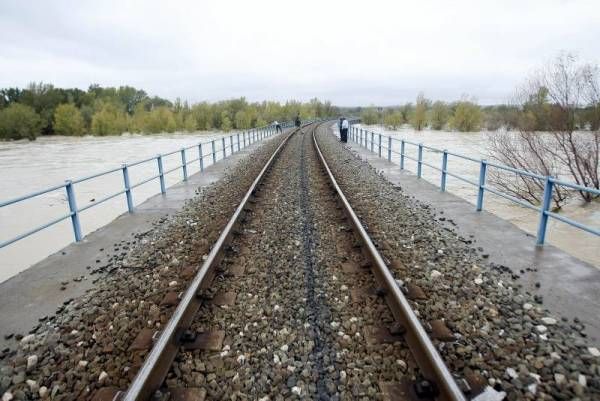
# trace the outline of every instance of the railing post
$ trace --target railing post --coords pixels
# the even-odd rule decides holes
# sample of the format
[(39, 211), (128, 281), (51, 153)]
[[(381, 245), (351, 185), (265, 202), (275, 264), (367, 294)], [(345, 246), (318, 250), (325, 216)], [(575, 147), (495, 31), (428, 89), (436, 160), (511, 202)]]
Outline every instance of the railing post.
[(183, 181), (187, 181), (188, 177), (187, 172), (187, 166), (186, 159), (185, 150), (183, 147), (181, 150), (182, 172), (183, 174)]
[(75, 195), (72, 182), (71, 180), (67, 180), (65, 188), (67, 193), (68, 203), (71, 214), (71, 218), (72, 224), (75, 240), (77, 242), (81, 241), (82, 238), (81, 229), (79, 218), (79, 213), (77, 208)]
[(122, 166), (122, 170), (124, 182), (125, 192), (128, 210), (131, 214), (134, 210), (131, 188), (130, 187), (130, 181), (129, 177), (127, 164), (123, 163)]
[(400, 169), (402, 170), (404, 169), (405, 151), (405, 141), (403, 140), (401, 140), (401, 144), (400, 161)]
[(166, 193), (165, 181), (164, 176), (162, 159), (162, 155), (159, 154), (157, 157), (157, 161), (159, 174), (159, 179), (160, 183), (161, 193), (164, 194)]
[(371, 132), (371, 136), (370, 147), (371, 152), (375, 151), (374, 150), (374, 132)]
[(246, 132), (243, 132), (243, 139), (244, 149), (246, 146)]
[(390, 136), (388, 136), (388, 161), (391, 162), (392, 156), (392, 137)]
[(547, 228), (547, 224), (549, 216), (547, 213), (549, 211), (552, 199), (554, 182), (551, 177), (547, 176), (545, 182), (543, 198), (542, 207), (540, 213), (540, 218), (537, 235), (537, 245), (544, 245), (545, 239)]
[(204, 169), (203, 154), (202, 145), (201, 143), (198, 145), (199, 157), (200, 171), (202, 172)]
[(240, 151), (240, 136), (239, 132), (235, 135), (237, 135), (237, 143), (238, 151)]
[(442, 158), (441, 177), (441, 182), (440, 187), (442, 192), (445, 192), (446, 188), (447, 173), (447, 169), (448, 151), (444, 149)]
[(378, 134), (378, 157), (381, 158), (382, 152), (382, 135), (380, 134)]
[(423, 149), (423, 145), (424, 144), (420, 143), (418, 145), (418, 153), (417, 170), (417, 174), (418, 178), (421, 178), (422, 172), (422, 165)]
[(230, 138), (230, 154), (233, 154), (234, 152), (234, 144), (233, 135), (231, 135)]
[(227, 158), (226, 157), (226, 144), (225, 137), (222, 137), (222, 145), (223, 159)]
[(211, 142), (212, 154), (213, 165), (214, 164), (216, 163), (216, 157), (215, 142), (213, 139)]
[(487, 161), (485, 160), (481, 160), (480, 169), (479, 183), (478, 188), (477, 206), (476, 211), (481, 211), (483, 207), (484, 188), (486, 179)]

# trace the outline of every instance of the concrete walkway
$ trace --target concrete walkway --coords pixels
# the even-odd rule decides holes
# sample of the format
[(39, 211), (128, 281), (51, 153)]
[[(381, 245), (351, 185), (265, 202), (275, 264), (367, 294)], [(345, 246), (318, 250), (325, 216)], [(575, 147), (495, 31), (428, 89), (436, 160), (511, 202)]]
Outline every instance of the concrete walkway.
[[(258, 142), (206, 168), (203, 173), (197, 173), (189, 177), (188, 181), (167, 188), (167, 193), (155, 195), (136, 207), (135, 212), (123, 214), (107, 225), (87, 235), (81, 242), (72, 244), (0, 284), (0, 350), (16, 344), (15, 338), (6, 340), (5, 336), (12, 333), (25, 335), (39, 323), (39, 319), (45, 316), (52, 316), (64, 302), (82, 295), (89, 289), (94, 287), (93, 280), (103, 277), (100, 275), (90, 276), (86, 266), (101, 266), (106, 263), (115, 243), (132, 239), (134, 235), (151, 230), (155, 221), (175, 213), (190, 199), (194, 197), (198, 188), (208, 186), (223, 177), (226, 172), (239, 161), (253, 152), (262, 142)], [(84, 276), (83, 280), (79, 282), (72, 280)], [(69, 282), (62, 291), (62, 282)]]
[[(388, 181), (401, 187), (404, 192), (429, 205), (438, 211), (442, 211), (447, 222), (439, 222), (455, 229), (464, 239), (473, 236), (475, 247), (482, 247), (492, 263), (507, 266), (522, 277), (519, 280), (526, 292), (543, 296), (543, 305), (556, 317), (579, 318), (586, 326), (586, 332), (591, 344), (600, 345), (600, 270), (551, 245), (537, 248), (535, 238), (511, 223), (485, 211), (476, 212), (474, 205), (448, 192), (441, 192), (439, 188), (408, 172), (400, 170), (399, 166), (381, 158), (355, 143), (348, 142), (349, 148), (383, 174)], [(452, 220), (456, 226), (447, 221)]]

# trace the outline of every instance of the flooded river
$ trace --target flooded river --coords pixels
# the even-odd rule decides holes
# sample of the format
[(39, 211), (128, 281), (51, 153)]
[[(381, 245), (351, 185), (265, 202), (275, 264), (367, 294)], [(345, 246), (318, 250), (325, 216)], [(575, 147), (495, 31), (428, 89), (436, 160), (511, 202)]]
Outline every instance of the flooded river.
[[(376, 132), (417, 143), (479, 159), (489, 159), (489, 142), (487, 132), (466, 133), (426, 130), (418, 132), (408, 128), (395, 131), (386, 130), (379, 126), (365, 127)], [(581, 259), (600, 268), (600, 237), (591, 234), (551, 218), (549, 220), (546, 241)], [(523, 230), (535, 236), (539, 219), (539, 212), (525, 208), (486, 191), (484, 198), (484, 209), (497, 215), (511, 222)], [(600, 202), (585, 203), (574, 195), (560, 212), (562, 215), (594, 228), (600, 227)], [(449, 156), (448, 161), (448, 171), (475, 182), (479, 180), (479, 163)], [(448, 176), (446, 190), (476, 205), (477, 188), (458, 179)], [(422, 178), (440, 187), (440, 172), (423, 165)], [(441, 167), (441, 154), (425, 150), (423, 154), (423, 161), (434, 166)], [(405, 168), (416, 175), (416, 162), (405, 158)], [(417, 147), (406, 144), (406, 154), (417, 159)], [(400, 154), (400, 141), (393, 141), (392, 149)], [(395, 163), (399, 163), (399, 155), (393, 155)], [(375, 142), (379, 141), (376, 135)]]
[[(0, 170), (2, 174), (2, 184), (0, 188), (0, 200), (7, 200), (39, 190), (63, 183), (65, 179), (75, 179), (120, 166), (124, 162), (131, 162), (215, 139), (218, 159), (222, 159), (221, 134), (215, 133), (194, 134), (129, 135), (102, 137), (41, 137), (34, 141), (0, 142)], [(47, 229), (0, 249), (0, 283), (73, 241), (73, 234), (69, 218)], [(68, 213), (68, 205), (65, 190), (61, 189), (15, 204), (0, 209), (0, 241), (5, 241)], [(123, 189), (123, 178), (121, 170), (108, 175), (74, 185), (78, 208)], [(127, 210), (125, 195), (121, 195), (102, 204), (82, 212), (80, 216), (83, 235), (87, 234), (105, 225)], [(157, 162), (153, 160), (129, 169), (131, 185), (157, 174)], [(159, 180), (154, 180), (133, 190), (133, 200), (136, 205), (160, 191)], [(181, 164), (181, 156), (179, 152), (164, 158), (164, 172)], [(167, 187), (182, 180), (181, 168), (165, 176)], [(188, 175), (199, 171), (199, 161), (188, 165)], [(187, 150), (187, 161), (198, 157), (198, 149)], [(202, 149), (205, 155), (211, 151), (209, 145)], [(212, 163), (209, 157), (205, 165)]]
[[(3, 179), (0, 188), (0, 199), (4, 200), (62, 183), (64, 179), (74, 179), (119, 166), (123, 162), (131, 162), (214, 139), (219, 139), (216, 143), (217, 150), (221, 149), (221, 133), (203, 133), (202, 134), (128, 135), (117, 137), (42, 137), (35, 141), (0, 142), (0, 167)], [(21, 271), (73, 241), (73, 235), (70, 220), (69, 219), (0, 250), (0, 282)], [(0, 241), (4, 241), (67, 213), (68, 205), (64, 188), (8, 207), (0, 208)], [(488, 157), (487, 133), (467, 133), (401, 130), (387, 133), (375, 126), (378, 132), (475, 157)], [(548, 241), (585, 261), (600, 267), (600, 238), (571, 227), (550, 218)], [(486, 192), (484, 208), (513, 223), (535, 236), (539, 215), (535, 212), (518, 206)], [(121, 170), (109, 175), (76, 185), (75, 190), (79, 208), (124, 188)], [(124, 194), (80, 214), (80, 219), (84, 235), (108, 223), (127, 209)], [(600, 202), (584, 204), (574, 197), (561, 213), (583, 223), (596, 227), (600, 226)], [(450, 171), (477, 182), (479, 164), (450, 157), (448, 166)], [(476, 188), (449, 176), (447, 190), (475, 204)], [(157, 174), (156, 162), (152, 161), (129, 169), (132, 184)], [(133, 198), (136, 205), (160, 191), (158, 179), (134, 189)], [(423, 178), (439, 186), (439, 172), (423, 167)], [(164, 158), (165, 172), (181, 163), (180, 153)], [(182, 180), (181, 168), (165, 176), (168, 187)], [(425, 152), (424, 160), (435, 166), (440, 165), (440, 154)], [(200, 169), (196, 161), (188, 167), (188, 173), (193, 174)], [(416, 173), (416, 163), (406, 159), (406, 168)], [(407, 146), (407, 154), (416, 158), (416, 147)], [(197, 149), (190, 149), (188, 155), (188, 161), (197, 157)], [(205, 147), (204, 154), (210, 153), (210, 147)], [(399, 142), (394, 149), (399, 152)], [(217, 152), (220, 160), (223, 152)]]

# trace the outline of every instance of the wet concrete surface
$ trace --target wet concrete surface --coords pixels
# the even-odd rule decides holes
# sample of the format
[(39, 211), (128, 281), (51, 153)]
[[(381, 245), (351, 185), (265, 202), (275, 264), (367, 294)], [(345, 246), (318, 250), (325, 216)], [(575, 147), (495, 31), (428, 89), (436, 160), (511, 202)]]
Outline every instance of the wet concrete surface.
[(543, 306), (557, 317), (565, 317), (572, 321), (576, 317), (586, 326), (585, 333), (589, 336), (589, 344), (600, 345), (600, 270), (551, 245), (537, 246), (535, 237), (526, 233), (513, 224), (486, 211), (476, 212), (474, 205), (425, 181), (408, 172), (400, 170), (399, 166), (381, 158), (355, 143), (349, 142), (347, 146), (355, 152), (357, 156), (368, 162), (393, 184), (401, 187), (403, 191), (435, 209), (439, 216), (446, 219), (439, 222), (452, 229), (465, 238), (474, 240), (473, 247), (482, 247), (490, 263), (506, 266), (521, 277), (517, 280), (523, 286), (523, 290), (532, 294), (542, 296)]
[(25, 335), (38, 324), (40, 318), (53, 315), (64, 302), (82, 295), (95, 284), (92, 282), (103, 275), (91, 275), (87, 265), (93, 268), (106, 264), (114, 244), (123, 241), (133, 240), (134, 236), (151, 230), (155, 221), (177, 212), (187, 200), (194, 197), (198, 188), (208, 186), (223, 177), (227, 170), (241, 159), (250, 155), (262, 142), (258, 142), (206, 168), (203, 173), (198, 173), (190, 176), (187, 182), (182, 182), (168, 188), (165, 195), (159, 194), (154, 196), (137, 206), (133, 214), (125, 213), (107, 225), (87, 235), (81, 242), (72, 244), (0, 284), (0, 349), (16, 344), (14, 337), (6, 340), (5, 336), (12, 334)]

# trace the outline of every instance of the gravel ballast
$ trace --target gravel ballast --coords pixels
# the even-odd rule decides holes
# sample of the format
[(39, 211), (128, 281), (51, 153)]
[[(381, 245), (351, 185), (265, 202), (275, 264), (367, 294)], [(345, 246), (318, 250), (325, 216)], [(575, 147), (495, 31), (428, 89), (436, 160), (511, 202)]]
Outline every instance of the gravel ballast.
[(167, 308), (160, 303), (167, 292), (184, 290), (187, 285), (186, 279), (190, 266), (197, 266), (218, 236), (249, 186), (282, 139), (283, 135), (266, 142), (228, 171), (222, 180), (204, 189), (177, 214), (157, 221), (153, 230), (114, 244), (114, 248), (106, 251), (113, 254), (106, 264), (89, 266), (90, 278), (95, 280), (96, 287), (80, 298), (67, 301), (54, 315), (41, 319), (40, 324), (28, 334), (14, 333), (18, 341), (16, 350), (6, 349), (0, 353), (0, 395), (5, 399), (28, 399), (49, 398), (55, 400), (88, 399), (100, 386), (126, 388), (145, 355), (132, 353), (129, 348), (135, 337), (144, 328), (159, 329), (166, 321)]
[(552, 316), (544, 307), (541, 297), (523, 291), (516, 280), (519, 276), (507, 266), (497, 266), (487, 262), (482, 249), (476, 249), (472, 239), (463, 238), (442, 223), (443, 213), (413, 199), (400, 188), (390, 183), (335, 138), (328, 127), (323, 126), (318, 137), (320, 145), (336, 178), (383, 255), (389, 260), (394, 275), (405, 287), (409, 284), (417, 284), (426, 295), (425, 299), (410, 302), (424, 323), (443, 319), (454, 335), (453, 341), (434, 341), (452, 372), (463, 378), (475, 374), (482, 376), (497, 392), (505, 392), (508, 400), (533, 399), (600, 400), (600, 359), (595, 348), (586, 342), (582, 334), (583, 326), (574, 316)]

